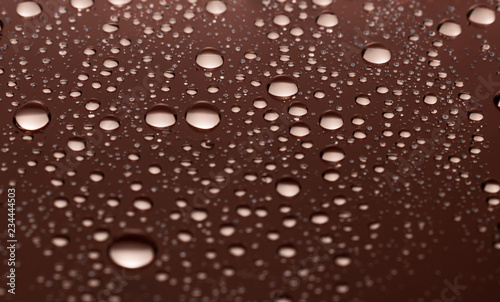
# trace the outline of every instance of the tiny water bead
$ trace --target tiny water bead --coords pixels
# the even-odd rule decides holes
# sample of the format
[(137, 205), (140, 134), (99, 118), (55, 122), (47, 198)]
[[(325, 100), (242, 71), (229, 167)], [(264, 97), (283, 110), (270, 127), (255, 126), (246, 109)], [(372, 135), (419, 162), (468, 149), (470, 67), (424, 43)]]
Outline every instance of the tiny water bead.
[(186, 114), (186, 122), (191, 126), (198, 129), (205, 130), (213, 129), (220, 123), (221, 119), (220, 114), (217, 108), (213, 105), (209, 103), (205, 102), (198, 102), (189, 109)]
[(369, 63), (376, 64), (384, 64), (390, 61), (391, 57), (391, 53), (386, 47), (381, 44), (377, 43), (372, 43), (365, 46), (365, 47), (362, 51), (362, 56), (365, 61)]
[(27, 103), (17, 110), (14, 117), (14, 122), (20, 129), (30, 131), (34, 131), (39, 130), (43, 128), (49, 124), (51, 118), (50, 113), (46, 106), (39, 102), (35, 101)]
[(24, 1), (26, 2), (21, 2), (17, 4), (16, 12), (22, 17), (27, 18), (32, 18), (37, 16), (41, 14), (42, 13), (42, 9), (40, 5), (37, 2), (33, 1)]
[(317, 25), (324, 27), (333, 27), (337, 25), (338, 23), (338, 17), (333, 13), (321, 13), (316, 20)]
[(176, 123), (176, 116), (173, 110), (169, 106), (160, 104), (154, 106), (146, 113), (145, 118), (145, 122), (150, 126), (154, 128), (160, 129), (164, 129), (170, 127)]
[(198, 53), (195, 60), (197, 65), (198, 65), (203, 68), (208, 69), (215, 69), (223, 65), (224, 61), (223, 57), (222, 56), (217, 50), (209, 48), (207, 48)]
[(481, 6), (476, 6), (468, 12), (468, 17), (469, 21), (475, 24), (482, 25), (488, 25), (492, 24), (495, 20), (496, 18), (495, 11), (487, 7)]
[(321, 127), (327, 130), (335, 130), (340, 129), (343, 125), (343, 121), (342, 117), (338, 114), (332, 111), (330, 111), (322, 114), (319, 122)]
[(210, 13), (214, 15), (220, 15), (227, 11), (227, 6), (225, 2), (224, 1), (214, 0), (210, 0), (212, 1), (208, 1), (206, 5), (206, 10)]
[(462, 30), (460, 24), (452, 20), (445, 20), (438, 25), (438, 31), (441, 35), (453, 38), (458, 36), (461, 34)]
[(141, 236), (135, 235), (125, 235), (112, 243), (108, 251), (109, 256), (113, 263), (121, 267), (129, 269), (137, 269), (148, 265), (155, 259), (156, 249), (152, 242)]
[(292, 78), (288, 76), (277, 76), (269, 83), (267, 89), (269, 94), (275, 98), (284, 99), (288, 99), (297, 94), (299, 90), (298, 86)]
[(276, 190), (278, 194), (284, 197), (291, 198), (297, 196), (300, 192), (301, 191), (301, 187), (298, 181), (292, 178), (283, 178), (276, 183)]
[(120, 127), (120, 123), (119, 119), (113, 116), (106, 116), (108, 117), (104, 117), (99, 123), (99, 127), (103, 130), (108, 131), (112, 131), (117, 129)]
[(321, 151), (321, 159), (327, 162), (334, 163), (340, 162), (341, 161), (345, 158), (345, 154), (343, 150), (335, 146), (331, 146), (327, 147)]

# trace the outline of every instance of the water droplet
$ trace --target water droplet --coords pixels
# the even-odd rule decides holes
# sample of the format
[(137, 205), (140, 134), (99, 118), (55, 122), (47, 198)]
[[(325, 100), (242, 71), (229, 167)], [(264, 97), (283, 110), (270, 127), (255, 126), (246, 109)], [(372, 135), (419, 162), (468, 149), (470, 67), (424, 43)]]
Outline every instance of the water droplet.
[(362, 51), (362, 56), (364, 60), (370, 63), (375, 64), (384, 64), (390, 61), (391, 57), (391, 52), (386, 48), (382, 45), (378, 43), (371, 43), (366, 46)]
[(330, 130), (335, 130), (340, 129), (343, 125), (343, 120), (341, 116), (337, 113), (332, 111), (328, 111), (321, 115), (320, 120), (320, 126), (325, 129)]
[(456, 22), (452, 20), (446, 20), (444, 21), (438, 25), (438, 32), (443, 35), (449, 37), (456, 37), (460, 35), (462, 31), (461, 26)]
[(438, 97), (436, 95), (432, 94), (429, 94), (425, 95), (423, 99), (424, 103), (431, 105), (436, 104), (438, 100)]
[(94, 4), (94, 0), (71, 0), (71, 6), (77, 9), (83, 10), (84, 9), (90, 8)]
[(488, 25), (492, 24), (495, 20), (496, 19), (495, 12), (491, 9), (487, 7), (481, 6), (476, 6), (476, 7), (470, 10), (468, 14), (468, 18), (470, 22), (480, 25)]
[(292, 246), (288, 245), (284, 245), (279, 248), (278, 251), (279, 256), (283, 257), (284, 258), (290, 258), (295, 257), (297, 252), (295, 248)]
[(496, 194), (500, 192), (500, 184), (495, 180), (489, 180), (485, 182), (482, 185), (484, 192), (491, 194)]
[(150, 210), (153, 206), (153, 205), (152, 201), (148, 198), (141, 197), (134, 200), (133, 205), (135, 208), (141, 211), (143, 211)]
[(320, 6), (326, 6), (331, 4), (333, 0), (313, 0), (313, 3)]
[(64, 247), (68, 245), (69, 243), (69, 239), (67, 237), (61, 236), (54, 236), (51, 241), (54, 246), (59, 247)]
[(338, 17), (333, 13), (322, 13), (316, 20), (317, 25), (324, 27), (333, 27), (337, 25), (338, 23)]
[(133, 0), (108, 0), (112, 5), (119, 6), (123, 6), (128, 4)]
[(211, 0), (213, 1), (209, 1), (206, 5), (206, 8), (208, 12), (214, 15), (219, 15), (224, 13), (227, 9), (227, 5), (222, 1), (216, 0)]
[(337, 181), (340, 177), (340, 175), (338, 171), (334, 170), (328, 170), (324, 172), (323, 175), (324, 180), (325, 180), (329, 182), (333, 182)]
[(42, 13), (42, 9), (40, 5), (37, 2), (33, 1), (27, 1), (25, 2), (21, 2), (17, 4), (16, 12), (22, 17), (27, 18), (32, 18), (37, 16)]
[(289, 24), (290, 23), (290, 19), (287, 15), (283, 14), (277, 14), (273, 19), (273, 23), (279, 26), (285, 26)]
[(357, 104), (364, 106), (365, 106), (369, 105), (371, 101), (370, 101), (369, 97), (365, 96), (357, 96), (355, 100)]
[(24, 105), (15, 113), (14, 122), (19, 128), (23, 130), (34, 131), (39, 130), (45, 127), (50, 121), (50, 114), (47, 108), (42, 103), (35, 101), (29, 102)]
[(195, 128), (205, 130), (212, 129), (218, 125), (221, 120), (219, 112), (216, 107), (208, 103), (204, 102), (199, 102), (191, 107), (186, 114), (186, 120), (188, 124)]
[(472, 111), (468, 113), (468, 116), (470, 120), (478, 122), (479, 121), (483, 120), (484, 116), (481, 112), (476, 111)]
[(276, 190), (278, 194), (284, 197), (288, 197), (289, 198), (297, 196), (300, 193), (301, 189), (299, 182), (292, 178), (284, 178), (280, 180), (279, 180), (276, 185)]
[(297, 137), (303, 137), (309, 135), (311, 131), (308, 125), (304, 123), (298, 122), (299, 123), (294, 123), (290, 128), (290, 134)]
[(268, 86), (268, 93), (274, 97), (282, 99), (286, 99), (290, 98), (297, 93), (298, 93), (299, 89), (297, 85), (291, 77), (285, 76), (277, 76), (272, 80)]
[(195, 60), (196, 60), (196, 64), (203, 68), (208, 69), (215, 69), (223, 65), (224, 60), (223, 59), (222, 55), (216, 50), (215, 49), (207, 48), (198, 53)]
[(70, 149), (76, 152), (84, 150), (86, 146), (85, 140), (83, 138), (79, 137), (74, 137), (70, 139), (69, 138), (67, 145)]
[(120, 126), (120, 122), (116, 117), (112, 116), (109, 116), (104, 118), (100, 121), (99, 126), (100, 128), (107, 131), (112, 131), (118, 129)]
[(145, 122), (150, 126), (154, 128), (160, 129), (164, 129), (170, 127), (176, 123), (176, 116), (173, 110), (168, 106), (160, 104), (154, 106), (146, 113), (145, 118)]
[(348, 256), (344, 256), (344, 255), (342, 256), (337, 256), (335, 259), (335, 264), (342, 267), (345, 267), (350, 265), (352, 261), (350, 257)]
[(325, 213), (314, 213), (311, 217), (310, 219), (313, 224), (321, 225), (327, 223), (329, 220), (329, 218), (327, 214)]
[(134, 269), (143, 267), (149, 264), (154, 260), (156, 252), (153, 244), (143, 237), (134, 235), (127, 235), (115, 241), (111, 245), (108, 252), (111, 260), (117, 265), (125, 268)]
[(328, 162), (335, 163), (340, 161), (344, 159), (345, 158), (345, 154), (343, 150), (337, 147), (333, 146), (330, 146), (326, 148), (321, 152), (321, 159)]

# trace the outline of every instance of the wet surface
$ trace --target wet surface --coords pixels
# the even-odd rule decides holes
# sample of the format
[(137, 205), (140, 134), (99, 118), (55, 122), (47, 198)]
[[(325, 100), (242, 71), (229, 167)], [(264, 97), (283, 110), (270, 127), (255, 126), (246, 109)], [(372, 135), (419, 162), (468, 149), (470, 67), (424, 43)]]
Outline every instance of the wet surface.
[[(500, 76), (498, 1), (244, 1), (54, 0), (26, 2), (8, 0), (0, 2), (0, 114), (2, 121), (0, 185), (2, 221), (7, 225), (7, 188), (16, 188), (17, 252), (16, 296), (9, 294), (5, 276), (0, 285), (2, 301), (330, 301), (498, 301), (500, 297), (500, 166), (499, 162)], [(5, 231), (0, 246), (3, 273), (8, 271)]]

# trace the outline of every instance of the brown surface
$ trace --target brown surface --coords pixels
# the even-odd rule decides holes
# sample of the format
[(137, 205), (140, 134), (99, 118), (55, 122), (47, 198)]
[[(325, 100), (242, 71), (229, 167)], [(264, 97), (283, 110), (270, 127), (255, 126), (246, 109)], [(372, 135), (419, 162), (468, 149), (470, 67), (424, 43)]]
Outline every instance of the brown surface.
[[(6, 217), (4, 194), (12, 182), (17, 192), (18, 279), (16, 297), (5, 293), (5, 282), (0, 283), (0, 296), (7, 301), (184, 301), (273, 301), (285, 296), (294, 301), (432, 301), (439, 298), (447, 280), (467, 286), (454, 301), (498, 301), (500, 297), (500, 251), (492, 247), (500, 238), (499, 207), (488, 206), (481, 184), (488, 179), (500, 180), (499, 111), (492, 100), (500, 87), (498, 44), (500, 20), (485, 28), (468, 24), (467, 11), (477, 2), (495, 7), (493, 1), (374, 1), (374, 12), (363, 11), (363, 1), (338, 0), (324, 9), (309, 5), (301, 10), (295, 2), (228, 1), (228, 11), (217, 18), (206, 12), (204, 0), (190, 6), (186, 1), (169, 2), (133, 0), (127, 8), (115, 8), (106, 1), (97, 1), (90, 10), (79, 13), (65, 1), (46, 0), (43, 15), (27, 21), (16, 14), (16, 0), (1, 1), (0, 112), (2, 118), (1, 193), (2, 217)], [(112, 263), (106, 253), (113, 239), (132, 231), (147, 235), (158, 247), (155, 263), (137, 270), (124, 270)], [(12, 123), (17, 104), (39, 99), (50, 109), (52, 120), (43, 131), (28, 134)], [(183, 119), (188, 108), (198, 100), (212, 101), (221, 113), (221, 122), (214, 131), (196, 131)], [(163, 101), (176, 110), (177, 124), (168, 131), (157, 131), (143, 123), (146, 110)], [(286, 75), (298, 74), (299, 93), (291, 100), (272, 99), (265, 87), (280, 69)], [(342, 177), (332, 184), (322, 180), (322, 173), (333, 166), (320, 160), (321, 149), (335, 143), (345, 151), (346, 157), (336, 168)], [(308, 106), (308, 114), (298, 120), (309, 124), (312, 133), (302, 139), (291, 136), (288, 129), (294, 120), (286, 109), (295, 100)], [(372, 66), (361, 59), (361, 49), (369, 42), (380, 42), (392, 51), (392, 60), (384, 66)], [(208, 76), (195, 63), (196, 54), (207, 46), (222, 52), (225, 64)], [(291, 174), (303, 188), (298, 196), (288, 199), (277, 195), (274, 182)], [(322, 112), (340, 108), (345, 125), (337, 131), (324, 131), (317, 123)], [(271, 20), (289, 4), (291, 24), (303, 27), (304, 35), (297, 40)], [(462, 25), (462, 34), (454, 40), (441, 37), (435, 32), (440, 21), (451, 17)], [(340, 22), (330, 33), (317, 27), (315, 19), (323, 11), (335, 11)], [(78, 162), (65, 144), (73, 136), (88, 137), (83, 161)], [(99, 130), (98, 121), (110, 113), (120, 117), (121, 127), (110, 134)], [(132, 208), (134, 198), (147, 195), (155, 205), (145, 213)], [(278, 132), (268, 130), (272, 123), (264, 120), (264, 112), (273, 109), (281, 113)], [(267, 209), (267, 217), (239, 217), (236, 208)], [(105, 58), (118, 59), (120, 65), (107, 77), (100, 74)], [(276, 252), (281, 245), (292, 245), (298, 250), (295, 258), (283, 259)], [(194, 208), (203, 208), (209, 213), (205, 222), (194, 222), (188, 215)], [(312, 225), (309, 216), (319, 211), (329, 214), (328, 224)], [(444, 99), (431, 107), (420, 100), (429, 91)], [(84, 105), (93, 98), (102, 104), (91, 119)], [(233, 223), (237, 232), (229, 238), (219, 234), (219, 226)], [(100, 28), (117, 16), (118, 31), (109, 35)], [(247, 247), (243, 257), (230, 256), (228, 247), (235, 244)], [(112, 236), (105, 242), (96, 242), (91, 235), (105, 228)], [(349, 255), (353, 262), (347, 267), (338, 267), (333, 260), (339, 255)], [(476, 108), (485, 114), (482, 122), (471, 122), (466, 114)], [(55, 247), (50, 240), (61, 234), (70, 239), (67, 247)], [(209, 178), (221, 192), (212, 196), (200, 180)], [(429, 67), (428, 50), (437, 50), (440, 67)], [(356, 95), (370, 95), (371, 104), (363, 108), (354, 102)], [(52, 205), (57, 196), (69, 199), (69, 206), (61, 210)], [(194, 236), (191, 243), (180, 242), (176, 235), (187, 230)], [(253, 108), (253, 99), (264, 97), (269, 105), (264, 109)], [(289, 62), (281, 62), (279, 46), (289, 46)], [(105, 174), (104, 180), (95, 184), (88, 176), (96, 170)], [(161, 38), (155, 34), (171, 19), (176, 22)], [(292, 216), (298, 219), (294, 228), (283, 227), (283, 219)], [(163, 173), (154, 176), (147, 171), (150, 164), (160, 165)], [(335, 206), (331, 198), (342, 195), (348, 199), (344, 206)], [(354, 126), (350, 121), (355, 115), (365, 118), (364, 126)], [(274, 242), (265, 237), (268, 231), (278, 231), (281, 237)], [(246, 50), (254, 50), (260, 60), (244, 59)], [(353, 139), (356, 128), (366, 132), (365, 140)], [(169, 277), (164, 283), (155, 279), (156, 273), (165, 271)], [(243, 179), (247, 171), (259, 175), (253, 183)], [(109, 197), (121, 200), (115, 209), (105, 204)], [(3, 271), (7, 270), (5, 244), (1, 243)], [(265, 38), (271, 30), (282, 34), (276, 41)], [(428, 156), (421, 161), (414, 161), (414, 149)], [(94, 57), (83, 54), (87, 46), (98, 50)], [(55, 160), (53, 153), (65, 149), (65, 159)], [(129, 188), (134, 181), (144, 185), (138, 193)], [(122, 36), (132, 40), (132, 46), (119, 46)], [(469, 102), (458, 99), (463, 91), (473, 95)], [(213, 182), (218, 173), (227, 177), (221, 185)], [(417, 145), (417, 139), (434, 140), (436, 144)], [(206, 92), (211, 84), (220, 87), (216, 95)], [(374, 173), (375, 165), (385, 165), (385, 174)], [(379, 85), (390, 88), (386, 95), (375, 92)], [(322, 100), (312, 97), (318, 89), (327, 94)], [(183, 211), (175, 203), (179, 198), (188, 201)], [(196, 12), (193, 19), (182, 18), (187, 9)], [(471, 145), (482, 149), (478, 156), (468, 152)], [(383, 119), (382, 112), (395, 112), (393, 120)], [(473, 134), (483, 135), (485, 142), (472, 142)], [(101, 251), (99, 259), (89, 259), (88, 252)], [(86, 196), (86, 202), (79, 204), (73, 201), (74, 196)], [(218, 252), (215, 260), (204, 257), (209, 250)], [(405, 140), (397, 134), (403, 129), (412, 132)], [(336, 292), (343, 283), (350, 287), (346, 294)], [(50, 174), (44, 168), (51, 163), (59, 168)], [(154, 21), (151, 14), (163, 12), (163, 20)], [(65, 181), (62, 187), (51, 185), (53, 178)], [(175, 210), (184, 215), (177, 221), (170, 218)], [(333, 243), (320, 243), (324, 235), (332, 236)], [(89, 287), (89, 279), (101, 280), (98, 287)], [(260, 17), (266, 24), (260, 29), (253, 24)], [(172, 80), (162, 76), (167, 70), (176, 73)], [(384, 138), (382, 131), (390, 128), (395, 135)], [(127, 159), (130, 153), (141, 155), (137, 162)], [(185, 92), (189, 86), (198, 90), (193, 97)], [(187, 24), (195, 29), (190, 35), (182, 31)], [(411, 167), (408, 174), (399, 169), (406, 162)], [(156, 32), (147, 36), (143, 31), (149, 25)], [(301, 147), (303, 141), (312, 142), (311, 150)], [(458, 164), (449, 161), (451, 155), (462, 158)], [(299, 10), (307, 13), (307, 20), (299, 20)], [(413, 33), (420, 37), (415, 43), (407, 39)], [(244, 197), (236, 197), (235, 190), (246, 190)], [(278, 167), (272, 172), (265, 168), (270, 162)], [(79, 81), (78, 74), (88, 74), (89, 80)], [(261, 87), (251, 86), (251, 80), (261, 80)], [(368, 228), (375, 221), (381, 224), (375, 231)], [(445, 118), (454, 107), (460, 114)], [(398, 155), (397, 161), (388, 160), (388, 153)], [(390, 182), (391, 175), (398, 175), (402, 181)], [(306, 276), (300, 275), (301, 267), (310, 268)], [(71, 91), (82, 91), (82, 95), (73, 99)], [(98, 90), (91, 87), (93, 81), (103, 84)], [(352, 185), (362, 186), (362, 192), (353, 192)], [(83, 226), (84, 219), (93, 219), (90, 227)], [(106, 92), (107, 86), (116, 86), (116, 92)], [(228, 167), (235, 169), (231, 176), (223, 171)], [(446, 71), (447, 77), (441, 80), (437, 73)], [(164, 85), (172, 88), (166, 93), (159, 88)], [(59, 6), (67, 9), (54, 17)], [(240, 106), (241, 112), (232, 112), (232, 106)], [(318, 59), (316, 65), (306, 60), (311, 57)], [(38, 162), (34, 168), (27, 165), (30, 160)], [(229, 268), (234, 269), (235, 276), (226, 275)], [(442, 39), (442, 48), (431, 44)], [(284, 206), (290, 207), (290, 213), (281, 213)], [(145, 56), (152, 56), (152, 62), (143, 62)], [(294, 157), (299, 152), (306, 156), (299, 160)], [(245, 75), (245, 80), (234, 79), (239, 74)], [(489, 78), (498, 84), (485, 85)], [(120, 54), (110, 52), (118, 45)], [(420, 8), (422, 16), (412, 14)], [(65, 174), (74, 169), (76, 176)], [(392, 99), (392, 107), (383, 103)], [(250, 145), (254, 153), (245, 153)], [(209, 277), (200, 279), (200, 271)]]

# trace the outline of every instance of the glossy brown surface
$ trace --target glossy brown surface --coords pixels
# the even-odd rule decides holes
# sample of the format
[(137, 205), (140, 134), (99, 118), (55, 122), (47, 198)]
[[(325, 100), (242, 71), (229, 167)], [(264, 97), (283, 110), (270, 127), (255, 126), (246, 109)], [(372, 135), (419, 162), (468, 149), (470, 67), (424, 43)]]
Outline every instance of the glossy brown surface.
[[(27, 18), (19, 15), (18, 1), (9, 0), (0, 2), (0, 115), (2, 119), (0, 178), (2, 230), (7, 223), (7, 188), (16, 188), (17, 250), (16, 296), (7, 293), (6, 281), (0, 284), (0, 300), (11, 301), (467, 301), (495, 302), (500, 300), (500, 223), (497, 185), (500, 180), (500, 111), (495, 99), (500, 89), (499, 22), (497, 1), (327, 1), (229, 1), (208, 4), (204, 1), (133, 1), (121, 7), (112, 4), (127, 1), (40, 0), (41, 14)], [(0, 245), (2, 273), (7, 271), (6, 232)], [(471, 17), (476, 4), (487, 9)]]

